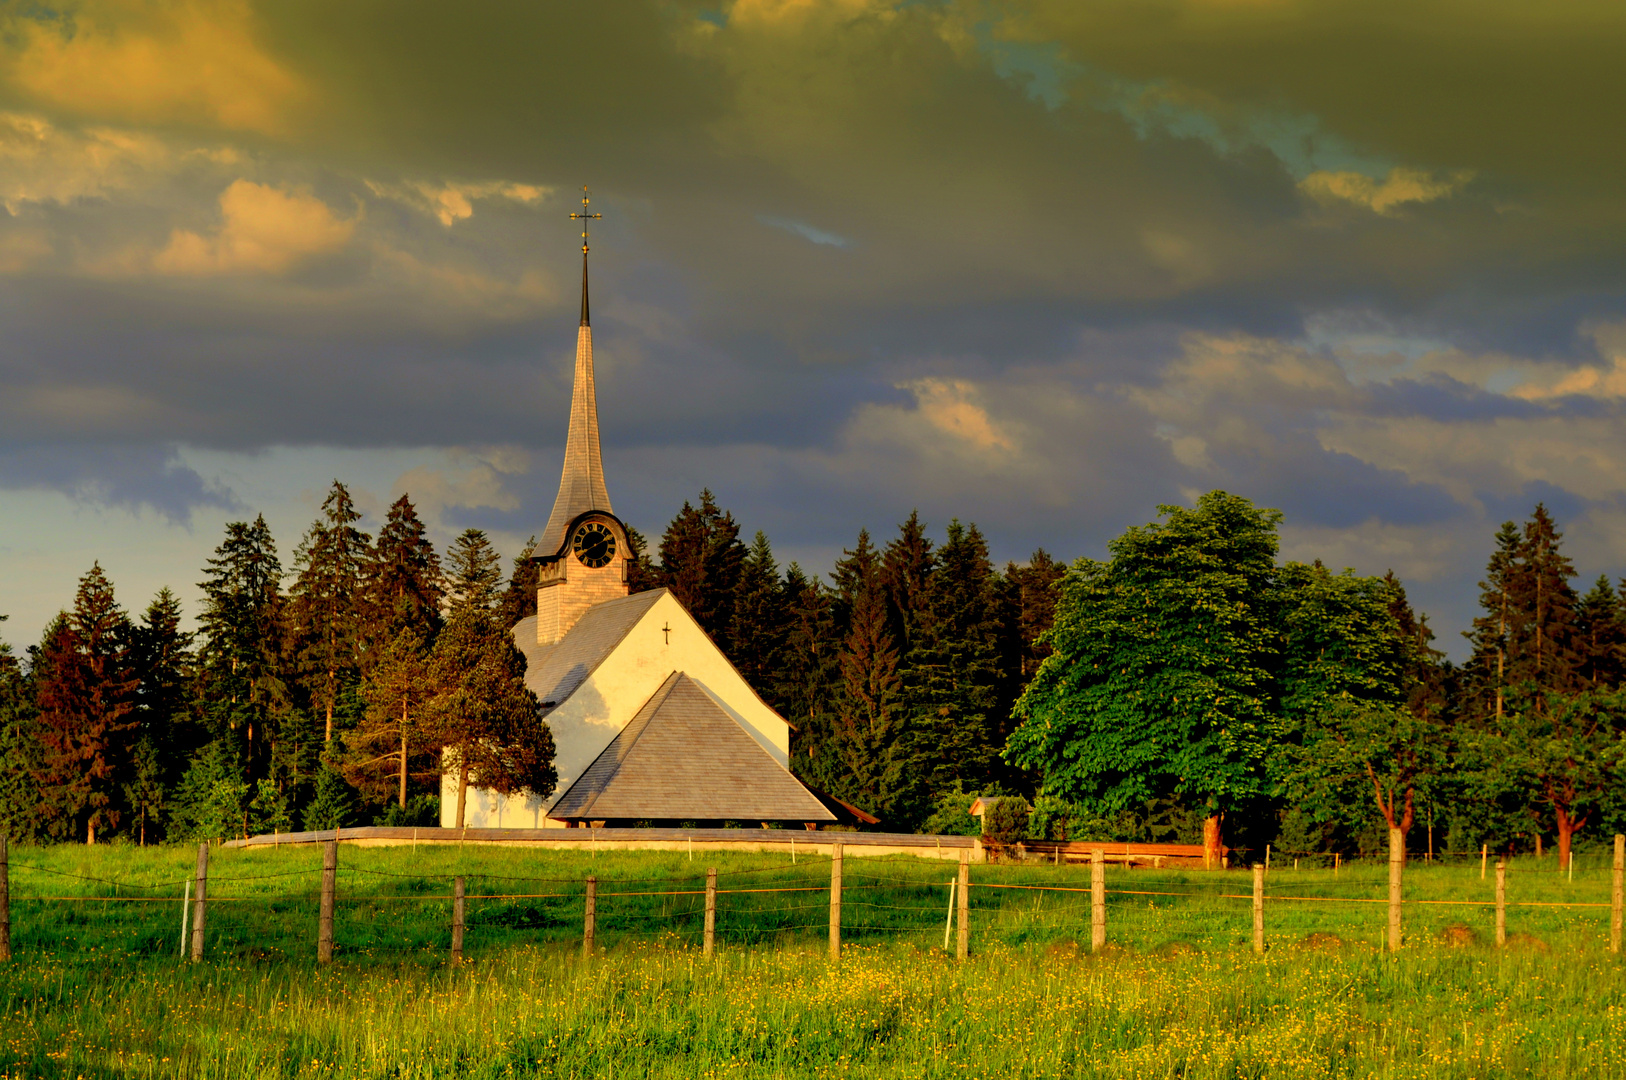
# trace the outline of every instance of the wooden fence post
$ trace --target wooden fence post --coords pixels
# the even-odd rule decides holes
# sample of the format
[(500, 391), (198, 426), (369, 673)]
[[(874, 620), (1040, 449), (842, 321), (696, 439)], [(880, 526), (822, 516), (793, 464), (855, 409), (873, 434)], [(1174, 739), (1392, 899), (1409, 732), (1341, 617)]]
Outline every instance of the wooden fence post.
[(466, 884), (464, 877), (459, 876), (454, 879), (452, 918), (451, 949), (453, 964), (462, 963), (464, 941)]
[(832, 843), (832, 858), (829, 921), (829, 953), (831, 962), (839, 961), (840, 954), (842, 875), (842, 845), (840, 841)]
[(1264, 921), (1264, 885), (1265, 867), (1256, 863), (1253, 868), (1253, 949), (1256, 954), (1262, 954), (1265, 950)]
[(1611, 909), (1611, 929), (1610, 934), (1611, 952), (1621, 953), (1623, 914), (1623, 896), (1626, 896), (1626, 835), (1616, 834), (1614, 841), (1614, 854), (1612, 876)]
[(206, 841), (199, 843), (194, 892), (191, 938), (191, 958), (194, 962), (201, 961), (204, 950), (206, 905), (206, 889), (209, 854), (209, 845)]
[(1488, 857), (1488, 843), (1484, 843), (1482, 846), (1481, 871), (1481, 880), (1485, 880), (1486, 876), (1486, 868)]
[(1498, 948), (1504, 947), (1506, 942), (1505, 874), (1505, 863), (1499, 860), (1495, 868), (1495, 938)]
[(584, 956), (591, 956), (593, 952), (596, 923), (596, 889), (597, 881), (596, 876), (589, 876), (586, 881), (586, 887), (584, 911), (584, 928), (583, 951)]
[(337, 858), (337, 840), (329, 840), (324, 845), (319, 912), (318, 945), (318, 962), (324, 964), (332, 962), (334, 947), (334, 909), (336, 886)]
[(191, 905), (191, 879), (187, 879), (184, 883), (183, 892), (183, 902), (181, 907), (180, 934), (178, 944), (178, 959), (185, 961), (187, 954), (189, 931), (189, 920)]
[(0, 832), (0, 962), (10, 961), (12, 956), (11, 947), (9, 898), (9, 862), (7, 837)]
[(709, 867), (707, 871), (705, 902), (703, 946), (703, 955), (709, 958), (714, 954), (717, 883), (717, 871), (715, 867)]
[(1092, 870), (1091, 887), (1092, 907), (1092, 931), (1091, 946), (1092, 952), (1099, 952), (1104, 948), (1106, 940), (1106, 919), (1104, 881), (1104, 850), (1097, 848), (1091, 852)]
[(1388, 934), (1388, 948), (1391, 953), (1399, 952), (1402, 944), (1402, 881), (1405, 853), (1403, 832), (1397, 828), (1390, 828), (1389, 871)]
[(969, 950), (969, 860), (970, 852), (962, 850), (960, 856), (957, 890), (958, 918), (958, 928), (956, 950), (956, 958), (963, 961), (967, 958)]

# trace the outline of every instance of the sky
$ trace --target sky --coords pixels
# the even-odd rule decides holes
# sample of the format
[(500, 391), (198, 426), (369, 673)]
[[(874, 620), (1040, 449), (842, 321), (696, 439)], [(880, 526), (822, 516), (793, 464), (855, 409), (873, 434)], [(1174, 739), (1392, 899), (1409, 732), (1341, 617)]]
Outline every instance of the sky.
[(408, 492), (440, 542), (478, 526), (510, 557), (544, 524), (559, 482), (578, 314), (580, 189), (592, 188), (594, 334), (606, 474), (617, 514), (651, 537), (703, 486), (787, 561), (824, 572), (864, 526), (882, 540), (915, 508), (938, 534), (951, 517), (979, 524), (996, 559), (1104, 557), (1111, 537), (1217, 487), (1283, 511), (1283, 557), (1400, 576), (1448, 650), (1460, 658), (1495, 529), (1546, 502), (1582, 577), (1626, 574), (1626, 155), (1619, 146), (1626, 5), (1465, 0), (758, 0), (569, 4), (192, 0), (0, 0), (0, 608), (0, 637), (32, 643), (96, 561), (136, 612), (167, 584), (195, 616), (203, 567), (228, 522), (264, 513), (288, 562), (334, 479), (346, 482), (375, 532), (390, 501)]

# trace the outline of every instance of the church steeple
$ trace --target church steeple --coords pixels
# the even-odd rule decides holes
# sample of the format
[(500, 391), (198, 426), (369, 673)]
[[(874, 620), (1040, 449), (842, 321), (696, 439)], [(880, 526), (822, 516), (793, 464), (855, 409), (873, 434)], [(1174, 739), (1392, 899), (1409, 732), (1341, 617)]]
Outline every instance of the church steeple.
[(588, 241), (587, 220), (601, 218), (600, 214), (587, 212), (589, 201), (585, 187), (581, 211), (570, 216), (583, 222), (582, 240), (583, 266), (581, 317), (579, 325), (571, 409), (565, 456), (559, 492), (537, 549), (544, 558), (559, 552), (565, 541), (565, 531), (574, 519), (592, 510), (613, 513), (605, 484), (601, 459), (588, 296)]

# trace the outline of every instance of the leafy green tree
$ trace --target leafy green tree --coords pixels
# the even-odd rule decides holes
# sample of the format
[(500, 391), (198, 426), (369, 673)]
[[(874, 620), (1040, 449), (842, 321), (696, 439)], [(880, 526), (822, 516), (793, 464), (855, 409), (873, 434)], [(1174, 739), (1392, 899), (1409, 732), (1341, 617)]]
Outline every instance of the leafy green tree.
[(42, 670), (36, 684), (38, 720), (42, 751), (37, 779), (51, 834), (60, 837), (83, 835), (87, 844), (94, 844), (98, 829), (115, 829), (121, 820), (121, 781), (139, 725), (135, 716), (137, 680), (130, 659), (131, 624), (115, 600), (113, 586), (97, 563), (80, 580), (72, 614), (57, 621), (41, 652)]
[(1043, 793), (1084, 804), (1097, 813), (1114, 813), (1154, 799), (1173, 797), (1204, 808), (1204, 845), (1217, 858), (1223, 813), (1260, 796), (1267, 786), (1266, 764), (1277, 743), (1279, 725), (1270, 700), (1278, 651), (1271, 601), (1280, 512), (1256, 507), (1246, 499), (1216, 491), (1201, 496), (1195, 509), (1161, 506), (1165, 521), (1131, 529), (1110, 543), (1111, 561), (1078, 560), (1064, 584), (1050, 639), (1053, 650), (1017, 704), (1017, 725), (1004, 754), (1010, 762), (1040, 775)]
[(1398, 607), (1409, 609), (1393, 578), (1361, 577), (1348, 570), (1336, 575), (1319, 565), (1289, 564), (1277, 576), (1284, 640), (1280, 707), (1286, 723), (1278, 786), (1291, 808), (1325, 829), (1358, 829), (1375, 809), (1387, 826), (1387, 836), (1404, 858), (1405, 840), (1415, 820), (1418, 799), (1435, 793), (1449, 765), (1450, 744), (1436, 704), (1412, 693), (1420, 672), (1418, 649), (1425, 646), (1415, 625), (1408, 634), (1395, 614)]
[(435, 693), (427, 709), (436, 741), (442, 746), (441, 769), (458, 777), (457, 827), (465, 824), (467, 790), (471, 781), (505, 796), (526, 790), (543, 797), (551, 793), (558, 779), (553, 765), (554, 745), (539, 699), (524, 685), (525, 660), (515, 647), (510, 633), (493, 618), (489, 610), (472, 603), (455, 611), (435, 643), (428, 667)]
[(361, 517), (346, 487), (336, 479), (322, 505), (322, 516), (310, 526), (295, 555), (297, 575), (291, 590), (288, 614), (295, 641), (302, 683), (315, 712), (324, 719), (324, 742), (331, 742), (335, 731), (335, 713), (347, 696), (352, 695), (360, 674), (363, 624), (365, 613), (363, 581), (372, 554), (370, 536), (354, 527)]
[(730, 651), (729, 632), (733, 626), (735, 600), (745, 555), (744, 544), (738, 539), (739, 527), (731, 514), (719, 508), (710, 490), (702, 490), (698, 509), (686, 501), (663, 535), (660, 547), (660, 579), (725, 653)]

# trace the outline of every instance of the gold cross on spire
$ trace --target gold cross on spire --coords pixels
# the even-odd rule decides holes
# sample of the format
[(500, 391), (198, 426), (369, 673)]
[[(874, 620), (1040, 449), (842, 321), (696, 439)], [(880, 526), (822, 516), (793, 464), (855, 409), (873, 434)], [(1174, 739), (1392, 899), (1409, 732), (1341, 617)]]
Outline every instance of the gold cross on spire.
[(589, 190), (584, 185), (582, 201), (582, 212), (578, 213), (572, 212), (570, 218), (582, 221), (582, 250), (585, 256), (589, 249), (587, 241), (589, 236), (587, 221), (593, 219), (602, 219), (602, 213), (588, 213), (589, 197)]

